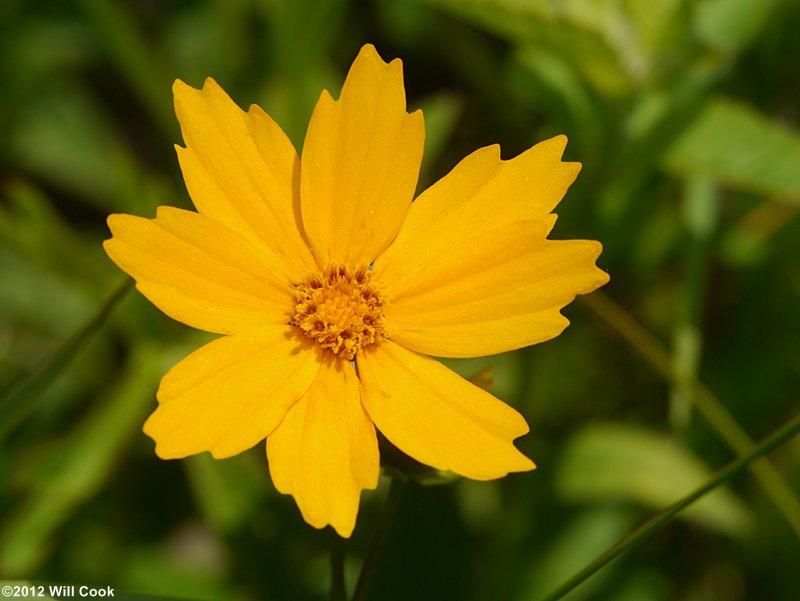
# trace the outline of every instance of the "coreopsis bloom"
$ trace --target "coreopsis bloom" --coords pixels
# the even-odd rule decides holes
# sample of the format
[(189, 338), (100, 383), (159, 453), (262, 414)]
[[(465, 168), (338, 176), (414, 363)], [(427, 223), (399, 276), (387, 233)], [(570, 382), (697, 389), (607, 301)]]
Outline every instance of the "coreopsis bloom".
[(424, 128), (422, 112), (407, 113), (401, 61), (384, 62), (369, 44), (361, 49), (348, 74), (338, 101), (324, 90), (314, 110), (300, 157), (278, 125), (256, 105), (244, 113), (211, 78), (198, 91), (177, 80), (174, 87), (175, 106), (186, 147), (175, 147), (195, 212), (160, 206), (154, 219), (118, 214), (108, 218), (113, 237), (104, 243), (109, 257), (136, 280), (138, 290), (170, 317), (196, 328), (223, 335), (180, 361), (163, 377), (157, 395), (159, 406), (143, 426), (161, 458), (181, 458), (208, 450), (216, 459), (239, 454), (266, 439), (269, 468), (276, 489), (294, 497), (306, 522), (318, 528), (331, 524), (342, 537), (352, 534), (362, 490), (376, 488), (380, 469), (376, 428), (396, 447), (423, 464), (482, 481), (535, 468), (512, 442), (529, 430), (524, 418), (515, 410), (429, 357), (474, 357), (499, 353), (555, 338), (569, 323), (558, 311), (580, 294), (591, 292), (609, 279), (594, 263), (602, 247), (592, 240), (548, 241), (556, 216), (551, 213), (579, 172), (580, 164), (560, 161), (567, 140), (562, 136), (542, 142), (512, 160), (501, 160), (497, 145), (475, 151), (412, 202), (423, 152)]

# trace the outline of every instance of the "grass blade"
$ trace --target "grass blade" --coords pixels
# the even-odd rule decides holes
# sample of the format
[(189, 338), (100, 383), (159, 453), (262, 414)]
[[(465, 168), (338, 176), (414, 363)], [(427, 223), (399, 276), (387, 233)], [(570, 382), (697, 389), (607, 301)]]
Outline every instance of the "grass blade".
[[(599, 318), (620, 336), (675, 388), (679, 390), (694, 403), (696, 409), (736, 454), (740, 456), (747, 455), (755, 447), (752, 439), (734, 419), (717, 397), (695, 377), (677, 370), (668, 352), (655, 337), (640, 324), (623, 308), (602, 292), (596, 292), (589, 296), (581, 297), (582, 302)], [(800, 539), (800, 503), (792, 490), (771, 463), (766, 461), (753, 466), (753, 473), (765, 491), (790, 524), (796, 535)]]
[(800, 432), (800, 414), (771, 435), (758, 446), (745, 455), (730, 463), (697, 489), (658, 513), (609, 549), (551, 593), (540, 599), (540, 601), (556, 601), (562, 598), (617, 557), (628, 551), (651, 536), (672, 521), (677, 514), (719, 486), (729, 481), (760, 457), (767, 454)]
[(0, 425), (0, 441), (22, 421), (34, 412), (41, 396), (52, 383), (71, 363), (86, 341), (101, 328), (113, 310), (132, 286), (134, 280), (126, 280), (103, 305), (89, 322), (64, 343), (42, 366), (10, 390), (8, 394), (0, 398), (0, 415), (4, 415)]

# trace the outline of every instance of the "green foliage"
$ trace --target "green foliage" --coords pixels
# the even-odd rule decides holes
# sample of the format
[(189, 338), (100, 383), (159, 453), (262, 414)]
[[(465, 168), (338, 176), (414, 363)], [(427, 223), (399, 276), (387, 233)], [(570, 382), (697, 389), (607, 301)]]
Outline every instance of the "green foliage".
[[(171, 82), (178, 77), (195, 86), (213, 75), (242, 107), (259, 102), (301, 149), (306, 125), (322, 87), (337, 93), (345, 70), (362, 43), (373, 42), (384, 58), (403, 57), (409, 106), (424, 110), (428, 134), (421, 187), (433, 182), (473, 149), (499, 141), (506, 158), (553, 134), (569, 136), (566, 158), (584, 163), (582, 174), (561, 205), (554, 238), (597, 238), (605, 244), (601, 264), (612, 276), (606, 293), (623, 313), (612, 319), (591, 301), (564, 310), (573, 325), (555, 341), (496, 357), (446, 362), (467, 378), (494, 366), (492, 392), (523, 411), (533, 430), (518, 443), (540, 469), (492, 483), (450, 481), (432, 488), (409, 482), (371, 591), (374, 599), (540, 599), (651, 515), (706, 480), (713, 471), (795, 414), (800, 383), (800, 221), (800, 140), (797, 108), (800, 104), (800, 4), (795, 0), (368, 0), (144, 2), (13, 0), (0, 3), (0, 442), (0, 578), (110, 585), (135, 593), (202, 599), (325, 599), (329, 590), (328, 535), (304, 525), (292, 501), (272, 489), (262, 447), (224, 462), (201, 456), (177, 462), (160, 461), (141, 430), (162, 373), (209, 337), (170, 321), (134, 292), (106, 305), (122, 280), (101, 249), (109, 212), (152, 215), (159, 204), (190, 207), (171, 145), (182, 142), (171, 108)], [(800, 490), (800, 448), (795, 444), (776, 451), (764, 465), (699, 502), (659, 534), (570, 593), (569, 599), (616, 601), (681, 599), (794, 601), (800, 582), (796, 564), (800, 545), (790, 526)], [(366, 493), (346, 564), (351, 587), (386, 490)], [(698, 378), (722, 401), (715, 410), (698, 401)]]
[[(701, 485), (710, 478), (711, 472), (701, 461), (673, 440), (646, 429), (627, 424), (609, 422), (591, 424), (572, 435), (565, 446), (555, 487), (566, 501), (583, 503), (629, 501), (657, 510), (663, 508)], [(706, 497), (682, 514), (686, 518), (728, 534), (743, 536), (752, 525), (750, 518), (740, 501), (727, 490), (721, 489)]]
[(45, 449), (29, 447), (28, 452), (36, 455), (35, 461), (22, 457), (20, 462), (28, 472), (19, 475), (27, 481), (28, 496), (14, 508), (0, 542), (0, 567), (3, 573), (26, 573), (40, 563), (48, 550), (54, 531), (63, 523), (79, 504), (92, 497), (107, 479), (117, 456), (134, 436), (143, 417), (161, 367), (154, 352), (145, 347), (132, 356), (112, 395), (104, 399), (104, 406), (97, 409), (79, 422), (71, 432)]
[(665, 157), (665, 165), (671, 171), (683, 177), (702, 177), (733, 188), (739, 188), (768, 196), (778, 196), (800, 203), (800, 134), (761, 115), (750, 107), (722, 99), (711, 99), (708, 103), (670, 148)]

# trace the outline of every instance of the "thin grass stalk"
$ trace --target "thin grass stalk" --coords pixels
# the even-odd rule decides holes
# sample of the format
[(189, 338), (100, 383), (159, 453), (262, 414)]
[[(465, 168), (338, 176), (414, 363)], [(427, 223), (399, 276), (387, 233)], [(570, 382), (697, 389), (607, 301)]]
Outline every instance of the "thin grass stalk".
[(632, 549), (670, 523), (680, 512), (694, 503), (716, 488), (726, 483), (748, 467), (755, 460), (767, 454), (800, 432), (800, 415), (797, 415), (794, 419), (779, 429), (744, 456), (738, 458), (719, 471), (704, 484), (697, 489), (661, 511), (610, 548), (552, 592), (543, 597), (538, 601), (556, 601), (561, 599), (613, 560)]
[(98, 310), (89, 322), (67, 340), (35, 371), (10, 390), (8, 394), (0, 398), (0, 414), (3, 418), (0, 422), (0, 441), (4, 437), (34, 412), (43, 394), (62, 372), (70, 365), (81, 349), (88, 341), (105, 323), (113, 310), (132, 287), (133, 281), (127, 279)]
[[(684, 378), (697, 378), (703, 341), (702, 326), (702, 307), (706, 289), (705, 283), (708, 264), (708, 253), (709, 243), (716, 223), (717, 205), (716, 190), (713, 183), (704, 179), (689, 179), (684, 186), (682, 220), (688, 239), (684, 245), (684, 270), (682, 292), (679, 302), (673, 338), (672, 358), (675, 370)], [(671, 385), (669, 415), (672, 428), (680, 437), (684, 437), (691, 423), (692, 413), (692, 400), (677, 386)]]
[[(583, 304), (615, 332), (649, 363), (661, 376), (691, 399), (695, 407), (728, 446), (739, 456), (746, 456), (754, 447), (754, 442), (735, 420), (720, 401), (696, 378), (679, 373), (675, 368), (668, 352), (657, 339), (622, 307), (601, 291), (581, 298)], [(771, 463), (765, 460), (753, 466), (753, 474), (774, 504), (781, 512), (796, 534), (800, 539), (800, 503), (790, 487)]]

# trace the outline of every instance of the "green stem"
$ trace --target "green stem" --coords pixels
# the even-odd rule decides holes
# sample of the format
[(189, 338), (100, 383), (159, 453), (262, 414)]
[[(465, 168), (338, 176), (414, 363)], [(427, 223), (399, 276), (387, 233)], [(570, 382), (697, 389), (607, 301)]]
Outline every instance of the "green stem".
[[(675, 370), (685, 378), (696, 378), (699, 366), (702, 341), (701, 321), (702, 317), (702, 303), (705, 292), (705, 274), (707, 270), (709, 241), (714, 230), (717, 210), (716, 188), (712, 182), (702, 179), (690, 179), (685, 184), (683, 199), (682, 221), (688, 238), (684, 247), (684, 258), (683, 293), (679, 301), (673, 340), (672, 358)], [(670, 421), (675, 432), (684, 437), (691, 422), (691, 399), (677, 386), (673, 384), (670, 393)]]
[(800, 414), (787, 424), (775, 432), (747, 454), (730, 463), (697, 489), (661, 511), (610, 548), (552, 592), (539, 600), (542, 601), (556, 601), (562, 598), (617, 557), (628, 551), (651, 536), (672, 521), (678, 513), (695, 502), (714, 489), (730, 480), (745, 469), (755, 460), (768, 453), (800, 432)]
[(4, 416), (0, 423), (0, 441), (4, 437), (35, 410), (41, 396), (53, 382), (70, 364), (81, 348), (105, 322), (115, 307), (132, 286), (133, 280), (126, 280), (101, 307), (92, 319), (70, 338), (38, 369), (22, 381), (7, 394), (0, 399), (0, 415)]
[[(669, 382), (693, 402), (695, 407), (711, 426), (737, 455), (744, 456), (754, 448), (754, 442), (734, 419), (719, 400), (695, 377), (677, 370), (667, 351), (652, 334), (640, 324), (623, 308), (602, 292), (596, 292), (589, 296), (582, 297), (583, 304), (618, 334)], [(770, 462), (765, 461), (753, 466), (753, 474), (776, 506), (782, 513), (800, 539), (800, 503), (792, 490)]]
[(338, 535), (335, 531), (331, 530), (331, 545), (330, 550), (332, 576), (330, 601), (346, 601), (347, 598), (346, 593), (344, 573), (345, 545), (344, 539)]
[(395, 515), (406, 483), (401, 477), (393, 476), (391, 482), (390, 488), (378, 523), (373, 535), (359, 575), (352, 601), (365, 601), (370, 586), (372, 582)]

